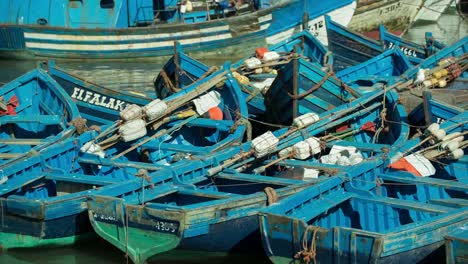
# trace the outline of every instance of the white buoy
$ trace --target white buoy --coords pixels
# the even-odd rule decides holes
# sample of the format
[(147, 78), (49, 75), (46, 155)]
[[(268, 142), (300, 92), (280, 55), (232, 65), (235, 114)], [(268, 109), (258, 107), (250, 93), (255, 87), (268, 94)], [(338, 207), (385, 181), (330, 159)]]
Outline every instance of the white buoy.
[(432, 123), (426, 130), (426, 134), (428, 135), (430, 134), (434, 135), (435, 132), (440, 129), (440, 125), (436, 123)]
[(464, 155), (464, 151), (461, 149), (457, 149), (455, 150), (450, 153), (450, 157), (453, 159), (456, 159), (457, 160), (463, 157)]
[(319, 121), (319, 115), (315, 113), (311, 112), (312, 113), (308, 113), (295, 118), (293, 122), (293, 126), (297, 128), (301, 128), (306, 127), (318, 121)]
[(300, 141), (293, 146), (294, 156), (295, 159), (303, 160), (309, 158), (311, 154), (310, 151), (310, 146), (304, 141)]
[(280, 151), (279, 151), (278, 155), (281, 159), (282, 158), (289, 156), (292, 153), (293, 149), (292, 147), (289, 147), (284, 149)]
[(275, 137), (273, 133), (270, 131), (268, 131), (263, 134), (259, 136), (252, 140), (252, 146), (255, 152), (255, 155), (257, 158), (262, 157), (276, 150), (279, 140), (279, 139)]
[(450, 142), (446, 145), (444, 149), (445, 149), (452, 152), (453, 151), (459, 148), (460, 145), (459, 142), (455, 141), (452, 141)]
[(442, 129), (437, 130), (434, 134), (433, 133), (434, 137), (435, 137), (440, 141), (444, 140), (443, 139), (446, 135), (446, 131)]

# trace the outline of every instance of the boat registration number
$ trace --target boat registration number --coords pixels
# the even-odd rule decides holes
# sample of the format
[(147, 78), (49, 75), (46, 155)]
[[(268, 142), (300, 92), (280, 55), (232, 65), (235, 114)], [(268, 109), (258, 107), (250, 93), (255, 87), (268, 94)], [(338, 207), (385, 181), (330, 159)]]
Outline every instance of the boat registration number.
[(393, 4), (380, 9), (379, 11), (379, 15), (383, 15), (391, 13), (396, 11), (400, 9), (401, 5), (401, 3), (399, 2), (394, 4)]
[[(407, 47), (405, 47), (399, 46), (400, 50), (407, 56), (417, 57), (416, 51), (411, 49)], [(388, 44), (386, 43), (384, 48), (387, 49), (392, 49), (396, 48), (396, 45), (392, 42), (388, 42)]]
[(172, 233), (176, 233), (178, 229), (178, 225), (177, 223), (161, 221), (156, 221), (154, 224), (154, 228), (156, 231)]

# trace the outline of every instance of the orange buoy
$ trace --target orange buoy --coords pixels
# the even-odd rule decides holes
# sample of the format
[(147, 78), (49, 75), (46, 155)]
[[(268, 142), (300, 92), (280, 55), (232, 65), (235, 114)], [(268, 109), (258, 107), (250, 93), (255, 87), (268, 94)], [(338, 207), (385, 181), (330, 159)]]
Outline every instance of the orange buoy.
[(255, 50), (255, 51), (257, 58), (262, 59), (265, 53), (268, 52), (268, 48), (264, 47), (260, 47)]
[(208, 115), (210, 119), (215, 120), (223, 120), (223, 114), (222, 110), (218, 107), (213, 107), (208, 110)]

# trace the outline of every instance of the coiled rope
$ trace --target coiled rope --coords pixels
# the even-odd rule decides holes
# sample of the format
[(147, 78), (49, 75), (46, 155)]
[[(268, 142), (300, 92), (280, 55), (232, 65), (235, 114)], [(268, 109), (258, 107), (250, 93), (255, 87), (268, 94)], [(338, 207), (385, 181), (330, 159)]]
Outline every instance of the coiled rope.
[[(297, 253), (294, 257), (298, 259), (302, 258), (303, 261), (308, 264), (312, 261), (316, 264), (316, 241), (317, 233), (320, 227), (316, 226), (313, 226), (309, 225), (305, 230), (303, 235), (302, 244), (303, 249)], [(308, 242), (309, 232), (312, 232), (312, 237), (310, 247), (308, 246)]]

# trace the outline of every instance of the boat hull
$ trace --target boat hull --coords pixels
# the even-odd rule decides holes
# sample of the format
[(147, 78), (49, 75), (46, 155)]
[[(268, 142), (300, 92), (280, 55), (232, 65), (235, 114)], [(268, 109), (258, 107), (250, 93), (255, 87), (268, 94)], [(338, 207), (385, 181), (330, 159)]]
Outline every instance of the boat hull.
[(183, 224), (184, 215), (177, 212), (165, 212), (161, 215), (157, 216), (144, 208), (129, 205), (125, 206), (123, 201), (116, 199), (104, 200), (97, 198), (88, 202), (90, 208), (88, 212), (91, 223), (96, 233), (104, 239), (124, 252), (136, 263), (143, 263), (149, 258), (154, 255), (174, 249), (178, 246), (182, 238), (181, 221)]
[(58, 247), (72, 245), (96, 237), (89, 222), (86, 212), (67, 216), (56, 219), (46, 220), (36, 220), (32, 221), (15, 215), (6, 213), (3, 219), (0, 235), (0, 248), (5, 250), (19, 248), (52, 247)]
[[(461, 209), (452, 213), (448, 213), (434, 221), (416, 225), (414, 228), (396, 232), (380, 232), (361, 230), (351, 227), (342, 227), (338, 226), (331, 228), (313, 227), (316, 231), (314, 252), (316, 252), (315, 258), (317, 263), (395, 263), (403, 259), (409, 263), (417, 263), (426, 259), (436, 250), (444, 246), (443, 235), (462, 226), (466, 223), (466, 213)], [(314, 232), (309, 230), (305, 240), (304, 235), (308, 226), (304, 221), (294, 218), (273, 214), (260, 214), (260, 224), (264, 249), (273, 263), (302, 263), (307, 262), (300, 253), (304, 250), (303, 246), (306, 240), (309, 246), (306, 250), (310, 250)], [(350, 224), (360, 226), (357, 221)], [(421, 203), (421, 208), (426, 205)], [(368, 219), (373, 219), (370, 214)], [(335, 212), (332, 208), (329, 212)]]
[(464, 263), (468, 263), (468, 238), (467, 240), (468, 233), (466, 230), (466, 225), (458, 230), (452, 233), (447, 236), (445, 241), (446, 259), (446, 264)]
[(367, 1), (359, 0), (363, 3), (359, 3), (355, 13), (349, 25), (349, 28), (361, 32), (370, 32), (378, 29), (380, 24), (384, 24), (387, 29), (394, 31), (404, 32), (413, 22), (423, 2), (422, 0), (401, 0), (379, 1)]
[[(309, 25), (316, 36), (325, 40), (327, 36), (323, 37), (319, 36), (325, 33), (324, 15), (331, 15), (334, 20), (346, 26), (354, 13), (355, 1), (350, 0), (333, 3), (326, 2), (315, 5), (308, 5), (301, 1), (287, 1), (271, 8), (265, 9), (246, 15), (187, 25), (165, 25), (153, 27), (118, 29), (75, 29), (30, 25), (3, 25), (0, 29), (0, 57), (21, 59), (44, 58), (89, 59), (119, 59), (148, 58), (173, 55), (173, 41), (179, 41), (183, 46), (185, 51), (194, 56), (201, 55), (205, 58), (212, 56), (217, 59), (221, 55), (245, 56), (247, 52), (257, 47), (274, 44), (300, 31), (304, 6), (309, 11)], [(247, 22), (253, 26), (246, 27)]]

